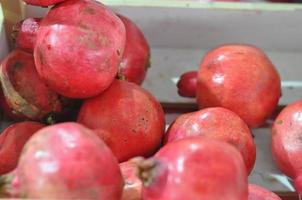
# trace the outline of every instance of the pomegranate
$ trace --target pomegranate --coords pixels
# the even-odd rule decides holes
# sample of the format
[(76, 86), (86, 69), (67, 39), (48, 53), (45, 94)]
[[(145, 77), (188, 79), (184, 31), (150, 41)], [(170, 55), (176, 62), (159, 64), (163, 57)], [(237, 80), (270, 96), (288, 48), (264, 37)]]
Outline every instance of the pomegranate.
[(0, 135), (0, 175), (2, 175), (11, 171), (16, 168), (19, 158), (20, 155), (24, 145), (35, 132), (44, 127), (44, 125), (40, 123), (36, 122), (32, 122), (28, 121), (29, 122), (24, 122), (16, 123), (6, 128)]
[(249, 184), (248, 187), (249, 193), (248, 200), (281, 200), (281, 198), (279, 197), (274, 193), (264, 188), (254, 184)]
[(233, 112), (227, 109), (219, 107), (215, 107), (213, 108), (208, 108), (198, 111), (186, 114), (179, 116), (173, 124), (169, 128), (165, 137), (164, 143), (172, 142), (172, 141), (181, 139), (186, 137), (195, 136), (203, 136), (224, 141), (229, 143), (238, 149), (243, 157), (246, 167), (248, 173), (250, 173), (254, 166), (256, 158), (256, 147), (253, 140), (251, 133), (248, 127), (242, 119), (237, 115)]
[(28, 4), (38, 6), (42, 6), (42, 7), (54, 5), (61, 2), (62, 2), (67, 0), (22, 0)]
[(102, 4), (92, 0), (68, 0), (52, 8), (43, 19), (37, 34), (37, 38), (34, 53), (37, 70), (40, 75), (47, 84), (55, 91), (63, 96), (74, 98), (86, 98), (98, 95), (110, 86), (116, 76), (119, 64), (123, 54), (125, 43), (125, 28), (121, 20), (109, 9)]
[(78, 118), (78, 122), (96, 131), (96, 132), (106, 143), (111, 149), (120, 162), (123, 162), (135, 156), (151, 156), (159, 147), (164, 134), (165, 122), (163, 109), (159, 103), (150, 93), (133, 83), (116, 79), (111, 86), (103, 93), (96, 97), (85, 100), (80, 110)]
[(22, 120), (22, 116), (18, 115), (8, 104), (4, 96), (2, 89), (2, 86), (0, 89), (0, 105), (4, 113), (8, 118), (16, 121), (20, 121), (21, 118)]
[(143, 183), (143, 200), (164, 200), (171, 199), (175, 200), (192, 199), (197, 199), (216, 200), (220, 199), (229, 200), (247, 200), (248, 194), (247, 174), (242, 157), (238, 151), (232, 146), (224, 142), (203, 137), (192, 137), (172, 142), (166, 145), (152, 158), (143, 161), (137, 160), (139, 171), (139, 176)]
[(177, 84), (178, 90), (178, 94), (183, 97), (190, 97), (195, 98), (196, 96), (197, 78), (198, 71), (188, 71), (181, 75), (179, 80)]
[(289, 105), (281, 111), (275, 120), (272, 129), (272, 151), (273, 157), (281, 171), (288, 176), (292, 178), (295, 182), (295, 186), (298, 193), (302, 194), (302, 140), (302, 99)]
[[(5, 58), (1, 64), (0, 74), (0, 78), (3, 91), (5, 98), (4, 104), (9, 105), (11, 111), (8, 115), (12, 114), (17, 117), (21, 117), (25, 119), (40, 120), (45, 117), (50, 113), (55, 112), (61, 112), (61, 106), (60, 99), (57, 94), (48, 88), (39, 76), (35, 68), (34, 59), (32, 55), (17, 49), (13, 51)], [(3, 110), (9, 110), (8, 108)]]
[(120, 163), (120, 168), (125, 181), (124, 180), (125, 183), (123, 193), (122, 200), (142, 200), (142, 184), (141, 180), (137, 177), (137, 170), (136, 165), (134, 162), (128, 161), (126, 162)]
[(201, 63), (198, 75), (197, 90), (197, 101), (200, 108), (220, 106), (230, 109), (237, 114), (251, 127), (257, 127), (264, 123), (267, 118), (273, 113), (278, 103), (281, 92), (281, 83), (279, 75), (277, 71), (272, 63), (262, 50), (250, 45), (241, 45), (234, 44), (230, 45), (223, 45), (208, 52), (203, 59)]
[(142, 32), (136, 24), (129, 19), (123, 16), (118, 15), (123, 22), (125, 26), (126, 30), (126, 44), (122, 60), (119, 67), (119, 76), (127, 80), (128, 81), (133, 82), (139, 85), (141, 85), (145, 78), (147, 70), (150, 66), (150, 48), (148, 43)]
[(34, 134), (25, 146), (20, 159), (16, 171), (16, 175), (18, 184), (13, 185), (15, 181), (11, 182), (12, 193), (21, 195), (23, 197), (35, 199), (92, 199), (102, 199), (119, 200), (122, 194), (123, 182), (120, 170), (116, 159), (108, 147), (96, 136), (94, 132), (76, 123), (70, 122), (55, 125), (44, 128)]
[(17, 23), (13, 28), (13, 36), (16, 42), (16, 46), (20, 49), (21, 49), (30, 53), (33, 53), (34, 47), (35, 45), (37, 32), (39, 28), (40, 24), (41, 18), (27, 18)]

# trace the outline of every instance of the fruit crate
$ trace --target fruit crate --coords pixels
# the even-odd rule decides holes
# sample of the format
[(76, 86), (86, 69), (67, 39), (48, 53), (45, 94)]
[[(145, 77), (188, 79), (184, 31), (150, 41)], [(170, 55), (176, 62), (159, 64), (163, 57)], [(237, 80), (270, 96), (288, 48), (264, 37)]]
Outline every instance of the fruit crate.
[[(203, 3), (193, 0), (102, 0), (104, 4), (111, 6), (113, 10), (130, 18), (142, 29), (151, 45), (151, 67), (143, 86), (160, 100), (166, 112), (166, 120), (168, 125), (179, 115), (183, 113), (197, 110), (194, 99), (183, 98), (178, 96), (175, 84), (180, 74), (189, 70), (196, 70), (205, 52), (221, 44), (230, 43), (244, 43), (253, 44), (264, 50), (278, 69), (282, 79), (282, 97), (279, 103), (279, 110), (289, 103), (302, 98), (302, 70), (301, 66), (302, 60), (302, 42), (301, 38), (302, 32), (302, 5), (296, 4), (245, 3)], [(249, 181), (263, 186), (277, 193), (284, 199), (298, 199), (291, 183), (276, 167), (271, 157), (270, 144), (270, 127), (272, 120), (269, 120), (265, 126), (253, 130), (257, 147), (257, 155), (256, 166), (249, 177)], [(25, 17), (38, 17), (43, 15), (48, 9), (28, 6), (17, 0), (1, 0), (0, 19), (0, 60), (4, 57), (12, 46), (10, 34), (12, 25)], [(5, 127), (11, 122), (2, 118), (1, 128)]]

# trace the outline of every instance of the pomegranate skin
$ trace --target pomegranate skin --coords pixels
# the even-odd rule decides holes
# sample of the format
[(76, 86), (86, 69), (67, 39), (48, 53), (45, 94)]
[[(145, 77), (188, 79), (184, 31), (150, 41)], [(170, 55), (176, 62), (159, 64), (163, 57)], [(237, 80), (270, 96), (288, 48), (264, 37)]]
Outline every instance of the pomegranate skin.
[(2, 175), (11, 171), (17, 167), (18, 160), (24, 145), (34, 133), (45, 126), (45, 125), (42, 124), (37, 122), (33, 122), (27, 121), (29, 122), (22, 122), (16, 123), (8, 127), (4, 130), (2, 132), (0, 135), (0, 175)]
[(61, 2), (65, 1), (67, 0), (22, 0), (26, 3), (32, 5), (46, 7), (44, 6), (49, 6), (54, 5)]
[(279, 197), (274, 193), (264, 188), (254, 184), (249, 184), (248, 188), (249, 192), (248, 200), (281, 200), (281, 198)]
[(127, 161), (126, 162), (120, 163), (120, 167), (124, 180), (125, 184), (124, 185), (122, 200), (142, 200), (142, 184), (141, 180), (137, 177), (137, 170), (135, 162)]
[[(37, 39), (34, 51), (36, 66), (38, 72), (45, 82), (55, 91), (63, 96), (74, 98), (86, 98), (98, 95), (110, 86), (116, 76), (119, 64), (123, 54), (126, 35), (124, 26), (121, 20), (110, 10), (101, 3), (91, 0), (70, 0), (53, 7), (43, 19), (37, 35)], [(65, 16), (68, 12), (68, 17)]]
[(301, 144), (302, 132), (302, 100), (301, 100), (290, 104), (281, 111), (275, 120), (272, 129), (272, 154), (275, 161), (280, 170), (295, 181), (296, 190), (302, 195), (302, 182), (301, 178), (302, 174), (302, 148)]
[(208, 52), (203, 59), (201, 63), (198, 75), (197, 90), (197, 102), (200, 108), (220, 106), (230, 109), (237, 114), (251, 127), (256, 127), (262, 125), (268, 117), (270, 117), (277, 105), (281, 94), (281, 84), (279, 74), (272, 63), (262, 50), (250, 45), (230, 44), (232, 45), (223, 45)]
[(36, 40), (37, 32), (40, 26), (41, 18), (27, 18), (17, 23), (13, 28), (13, 33), (17, 48), (18, 48), (30, 53), (33, 53), (34, 48)]
[(0, 105), (5, 115), (6, 116), (10, 119), (17, 121), (19, 121), (23, 118), (25, 117), (15, 112), (8, 104), (5, 98), (1, 87), (0, 89)]
[(188, 71), (181, 75), (179, 80), (177, 84), (178, 90), (178, 94), (183, 97), (187, 97), (194, 98), (196, 97), (197, 79), (197, 76), (198, 72), (196, 71)]
[(126, 79), (128, 81), (141, 85), (145, 78), (147, 71), (150, 66), (150, 48), (148, 43), (142, 32), (136, 24), (129, 19), (122, 15), (118, 15), (123, 22), (125, 26), (126, 30), (126, 43), (124, 53), (119, 68), (119, 76)]
[(256, 158), (256, 147), (253, 140), (251, 132), (248, 127), (245, 123), (238, 115), (231, 111), (227, 109), (219, 107), (212, 108), (208, 108), (198, 111), (186, 114), (179, 116), (173, 124), (169, 128), (165, 137), (164, 142), (165, 144), (170, 142), (192, 136), (202, 136), (219, 140), (227, 142), (237, 148), (240, 152), (243, 157), (246, 167), (248, 173), (250, 173), (254, 166)]
[[(227, 143), (202, 137), (192, 137), (172, 142), (166, 145), (155, 155), (153, 159), (154, 163), (153, 168), (146, 169), (145, 173), (150, 172), (148, 179), (144, 173), (143, 199), (148, 200), (165, 200), (170, 199), (177, 200), (181, 200), (185, 199), (190, 200), (201, 199), (214, 200), (221, 199), (222, 195), (224, 200), (247, 200), (248, 194), (247, 173), (240, 153), (232, 146)], [(138, 168), (142, 169), (144, 164), (140, 164)], [(152, 160), (147, 160), (150, 164)]]
[(163, 109), (160, 104), (150, 93), (133, 83), (116, 79), (111, 86), (103, 93), (98, 96), (85, 100), (80, 110), (77, 121), (89, 128), (95, 130), (99, 137), (101, 137), (111, 149), (120, 162), (124, 162), (133, 157), (138, 156), (152, 156), (160, 146), (164, 134), (165, 122)]
[(62, 108), (59, 96), (46, 85), (39, 76), (36, 70), (33, 56), (28, 53), (18, 49), (14, 50), (5, 58), (1, 64), (0, 75), (0, 79), (3, 93), (5, 98), (2, 102), (2, 105), (9, 116), (13, 116), (13, 118), (28, 119), (36, 121), (37, 120), (41, 120), (45, 117), (50, 113), (56, 113), (61, 112)]
[(121, 173), (116, 159), (108, 147), (96, 136), (94, 132), (76, 123), (71, 122), (54, 125), (44, 128), (37, 132), (26, 144), (17, 168), (17, 176), (19, 180), (20, 194), (28, 198), (68, 199), (104, 199), (117, 200), (121, 199), (123, 183)]

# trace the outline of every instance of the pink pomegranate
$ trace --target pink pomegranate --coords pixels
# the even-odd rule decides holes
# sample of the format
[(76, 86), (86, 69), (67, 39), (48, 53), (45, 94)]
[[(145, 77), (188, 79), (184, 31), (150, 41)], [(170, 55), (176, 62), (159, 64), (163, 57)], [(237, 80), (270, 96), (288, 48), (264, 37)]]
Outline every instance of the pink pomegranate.
[(133, 82), (139, 85), (141, 85), (145, 78), (147, 70), (150, 66), (150, 48), (148, 43), (142, 32), (136, 24), (129, 19), (124, 16), (118, 15), (123, 22), (125, 26), (126, 30), (126, 44), (125, 49), (122, 60), (119, 67), (119, 76), (127, 80), (128, 81)]
[(96, 136), (94, 132), (86, 128), (79, 124), (70, 122), (55, 125), (44, 128), (37, 132), (26, 144), (19, 162), (16, 173), (17, 181), (11, 183), (11, 189), (15, 189), (14, 194), (19, 194), (23, 197), (35, 199), (102, 199), (119, 200), (122, 194), (123, 182), (120, 170), (116, 159), (108, 147)]
[(254, 184), (249, 184), (248, 189), (249, 189), (249, 193), (248, 200), (281, 200), (281, 198), (279, 197), (274, 193), (264, 188)]
[(179, 80), (177, 84), (178, 90), (178, 94), (183, 97), (188, 97), (195, 98), (196, 96), (197, 78), (198, 71), (188, 71), (181, 75)]
[(37, 32), (40, 26), (40, 21), (43, 19), (39, 18), (27, 18), (17, 23), (13, 28), (13, 36), (15, 40), (16, 44), (16, 46), (20, 49), (21, 49), (30, 53), (33, 53), (34, 48), (36, 40)]
[(63, 96), (74, 98), (86, 98), (98, 95), (110, 86), (116, 76), (119, 64), (123, 54), (126, 36), (125, 32), (125, 28), (122, 22), (111, 10), (100, 3), (92, 0), (68, 0), (52, 8), (43, 19), (37, 35), (37, 39), (34, 53), (37, 70), (40, 75), (47, 84), (55, 91)]
[(175, 200), (192, 199), (196, 199), (217, 200), (222, 198), (225, 200), (247, 200), (248, 194), (247, 174), (242, 157), (238, 151), (232, 146), (227, 143), (203, 137), (192, 137), (172, 142), (166, 145), (151, 159), (141, 161), (137, 161), (140, 172), (139, 176), (143, 183), (143, 200), (164, 200), (171, 199)]
[(295, 181), (295, 186), (298, 193), (302, 195), (302, 139), (302, 101), (300, 100), (289, 105), (281, 111), (275, 120), (272, 129), (272, 151), (273, 157), (277, 164), (280, 170)]
[(22, 0), (28, 4), (34, 5), (37, 6), (43, 6), (41, 7), (50, 6), (67, 0)]
[(78, 122), (94, 130), (100, 138), (102, 138), (111, 149), (120, 162), (123, 162), (135, 156), (145, 156), (147, 157), (152, 155), (159, 149), (164, 133), (165, 123), (164, 112), (159, 102), (148, 92), (137, 85), (126, 81), (119, 80), (115, 80), (113, 84), (103, 93), (96, 97), (85, 100), (78, 116)]
[(52, 113), (60, 112), (62, 108), (59, 96), (46, 85), (42, 80), (38, 74), (35, 67), (34, 59), (32, 55), (23, 51), (16, 49), (11, 52), (3, 61), (1, 64), (0, 75), (0, 79), (5, 100), (2, 101), (2, 106), (4, 106), (4, 110), (7, 111), (9, 116), (12, 115), (18, 118), (34, 120), (40, 120)]
[(277, 71), (272, 63), (262, 50), (250, 45), (230, 44), (232, 45), (223, 45), (208, 52), (204, 57), (201, 63), (198, 75), (197, 91), (197, 101), (200, 108), (220, 106), (230, 109), (237, 114), (251, 127), (256, 127), (263, 124), (268, 117), (274, 112), (281, 94), (281, 83), (279, 75)]
[(169, 128), (165, 137), (164, 143), (168, 143), (177, 140), (193, 136), (202, 136), (219, 140), (226, 142), (232, 145), (238, 149), (243, 157), (246, 167), (248, 173), (250, 173), (254, 166), (256, 158), (256, 147), (253, 140), (252, 135), (247, 125), (238, 115), (231, 111), (227, 109), (219, 107), (215, 107), (213, 108), (209, 108), (179, 116), (173, 124)]
[(27, 121), (29, 122), (24, 122), (16, 123), (6, 128), (0, 135), (0, 175), (2, 175), (11, 171), (16, 168), (19, 158), (20, 155), (24, 145), (34, 133), (45, 126), (45, 125), (42, 124), (37, 122), (33, 122)]
[(137, 177), (137, 170), (135, 162), (128, 161), (126, 162), (120, 163), (120, 167), (124, 180), (124, 186), (122, 200), (142, 200), (142, 184), (141, 180)]

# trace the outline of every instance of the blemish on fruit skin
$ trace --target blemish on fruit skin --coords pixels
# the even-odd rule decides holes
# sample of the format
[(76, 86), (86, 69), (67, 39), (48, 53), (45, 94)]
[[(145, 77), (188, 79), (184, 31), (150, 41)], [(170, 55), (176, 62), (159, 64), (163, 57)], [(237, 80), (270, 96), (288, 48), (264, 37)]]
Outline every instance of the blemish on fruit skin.
[(83, 11), (86, 13), (93, 15), (96, 13), (95, 9), (90, 7), (85, 7)]
[(278, 124), (281, 125), (283, 122), (283, 120), (279, 120), (275, 122)]
[(39, 48), (37, 54), (38, 52), (38, 56), (40, 60), (41, 65), (44, 66), (48, 66), (44, 64), (46, 64), (44, 58), (43, 53), (41, 49), (42, 48)]
[(13, 69), (17, 70), (21, 68), (23, 65), (23, 63), (19, 61), (15, 61), (17, 62), (13, 63)]

